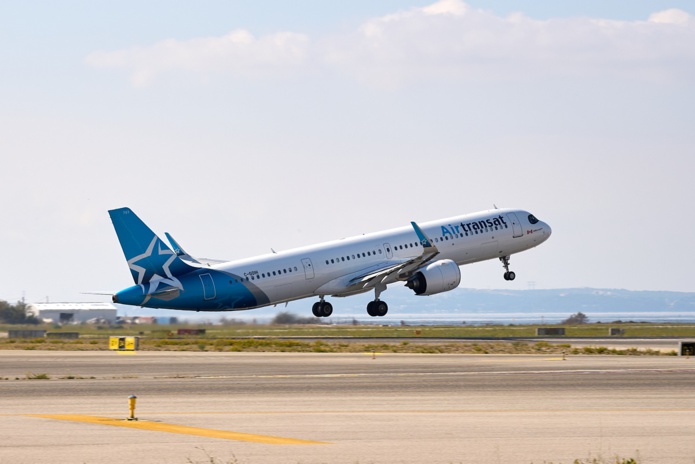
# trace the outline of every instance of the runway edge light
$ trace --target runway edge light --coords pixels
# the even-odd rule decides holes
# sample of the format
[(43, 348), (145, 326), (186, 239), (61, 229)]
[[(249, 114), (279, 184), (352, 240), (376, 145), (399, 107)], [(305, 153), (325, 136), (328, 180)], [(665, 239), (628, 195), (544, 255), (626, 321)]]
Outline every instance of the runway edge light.
[(135, 417), (135, 411), (137, 396), (133, 395), (130, 395), (128, 399), (130, 413), (128, 418), (126, 419), (129, 421), (135, 421), (139, 420)]

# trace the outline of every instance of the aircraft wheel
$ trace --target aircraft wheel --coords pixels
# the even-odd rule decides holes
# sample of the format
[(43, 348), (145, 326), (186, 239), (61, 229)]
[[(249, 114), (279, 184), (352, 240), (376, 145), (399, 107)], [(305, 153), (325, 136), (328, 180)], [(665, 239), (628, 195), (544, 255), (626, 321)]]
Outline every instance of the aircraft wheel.
[(514, 280), (516, 276), (514, 272), (513, 271), (509, 271), (506, 276), (506, 280), (511, 281), (513, 281)]
[(332, 304), (328, 302), (324, 302), (321, 306), (321, 313), (322, 317), (328, 317), (332, 315), (333, 309)]
[(388, 306), (386, 302), (382, 301), (376, 301), (374, 307), (374, 311), (377, 316), (382, 317), (386, 315), (388, 311)]
[(378, 315), (376, 311), (376, 301), (372, 301), (368, 303), (367, 308), (367, 312), (369, 315), (370, 316), (375, 317)]
[(315, 317), (322, 317), (321, 312), (321, 307), (320, 309), (321, 303), (319, 302), (317, 302), (313, 304), (312, 308), (312, 312)]

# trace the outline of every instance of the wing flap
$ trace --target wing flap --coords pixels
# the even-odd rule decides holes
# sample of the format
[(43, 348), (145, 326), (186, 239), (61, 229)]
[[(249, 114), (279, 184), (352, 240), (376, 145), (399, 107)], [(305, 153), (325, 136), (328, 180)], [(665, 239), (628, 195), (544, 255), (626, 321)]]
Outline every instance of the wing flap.
[(416, 257), (391, 266), (372, 273), (357, 277), (351, 280), (351, 285), (356, 285), (362, 283), (364, 287), (372, 286), (381, 283), (387, 283), (390, 281), (405, 280), (440, 253), (429, 238), (415, 222), (410, 222), (423, 248), (422, 254)]

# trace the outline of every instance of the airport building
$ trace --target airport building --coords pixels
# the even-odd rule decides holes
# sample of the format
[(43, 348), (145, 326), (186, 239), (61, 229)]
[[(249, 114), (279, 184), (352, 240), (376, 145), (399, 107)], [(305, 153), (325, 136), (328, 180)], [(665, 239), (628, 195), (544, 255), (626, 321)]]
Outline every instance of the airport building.
[(95, 323), (107, 323), (112, 324), (116, 322), (117, 316), (117, 309), (113, 304), (109, 303), (35, 303), (27, 306), (27, 314), (32, 315), (41, 321), (49, 323), (66, 324)]

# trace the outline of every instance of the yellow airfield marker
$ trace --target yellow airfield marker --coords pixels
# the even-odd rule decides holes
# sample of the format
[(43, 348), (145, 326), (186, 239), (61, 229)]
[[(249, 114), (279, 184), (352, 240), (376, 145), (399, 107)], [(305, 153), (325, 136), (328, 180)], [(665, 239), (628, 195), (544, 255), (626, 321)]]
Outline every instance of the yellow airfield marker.
[(329, 444), (325, 442), (261, 435), (210, 429), (163, 423), (159, 422), (137, 421), (129, 421), (104, 417), (74, 414), (31, 414), (26, 416), (30, 417), (86, 423), (153, 431), (172, 433), (230, 440), (277, 445), (308, 445)]
[(137, 396), (133, 395), (132, 395), (128, 398), (129, 404), (129, 409), (130, 413), (128, 418), (127, 419), (127, 420), (131, 421), (135, 421), (139, 420), (135, 417), (135, 410), (137, 398)]

